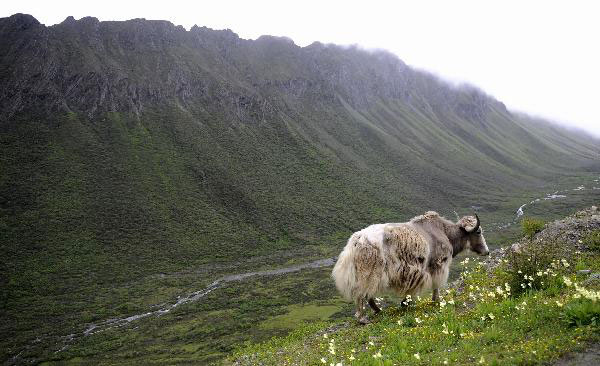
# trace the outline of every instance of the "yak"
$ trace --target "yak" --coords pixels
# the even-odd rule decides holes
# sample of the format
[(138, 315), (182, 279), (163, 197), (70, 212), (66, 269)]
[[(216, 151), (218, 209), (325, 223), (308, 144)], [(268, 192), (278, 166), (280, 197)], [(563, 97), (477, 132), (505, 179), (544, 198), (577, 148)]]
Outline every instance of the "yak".
[(461, 217), (455, 224), (432, 210), (405, 223), (375, 224), (352, 234), (337, 260), (332, 272), (337, 289), (347, 300), (355, 302), (357, 309), (355, 316), (361, 324), (370, 322), (365, 312), (366, 302), (377, 314), (380, 310), (374, 300), (376, 294), (391, 291), (401, 296), (414, 296), (433, 289), (433, 301), (439, 301), (439, 288), (446, 284), (449, 274), (449, 268), (453, 258), (467, 248), (480, 255), (488, 255), (489, 251), (480, 224), (478, 215)]

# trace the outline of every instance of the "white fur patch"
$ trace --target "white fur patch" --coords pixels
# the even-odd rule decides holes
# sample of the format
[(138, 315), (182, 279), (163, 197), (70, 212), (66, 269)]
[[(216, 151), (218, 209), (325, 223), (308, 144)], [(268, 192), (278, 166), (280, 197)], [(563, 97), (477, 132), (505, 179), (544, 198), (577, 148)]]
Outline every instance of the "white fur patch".
[(363, 235), (372, 243), (383, 244), (384, 227), (389, 224), (373, 224), (375, 225), (371, 225), (366, 228), (365, 228), (358, 232)]

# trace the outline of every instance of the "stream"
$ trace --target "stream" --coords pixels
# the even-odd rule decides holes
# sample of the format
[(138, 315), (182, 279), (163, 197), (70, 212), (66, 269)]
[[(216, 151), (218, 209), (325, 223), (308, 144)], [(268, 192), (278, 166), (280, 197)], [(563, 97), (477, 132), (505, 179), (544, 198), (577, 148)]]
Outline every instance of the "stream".
[(505, 223), (494, 223), (490, 224), (494, 229), (499, 230), (505, 229), (513, 225), (518, 223), (518, 221), (524, 214), (525, 208), (541, 201), (553, 200), (567, 198), (567, 193), (573, 191), (596, 190), (600, 190), (600, 187), (594, 186), (596, 185), (600, 185), (599, 179), (594, 179), (593, 182), (595, 183), (593, 188), (586, 188), (585, 186), (581, 185), (575, 188), (556, 191), (552, 193), (547, 194), (544, 196), (530, 201), (519, 206), (515, 213), (515, 217), (512, 221)]
[(198, 301), (213, 291), (228, 283), (232, 282), (241, 281), (250, 277), (265, 277), (285, 274), (300, 271), (304, 269), (313, 269), (331, 266), (335, 263), (335, 258), (326, 258), (307, 263), (276, 269), (250, 272), (225, 276), (213, 282), (203, 289), (178, 297), (177, 301), (163, 306), (157, 310), (122, 318), (111, 319), (95, 324), (91, 324), (80, 334), (86, 336), (109, 329), (122, 326), (137, 320), (151, 316), (159, 316), (167, 313), (179, 306), (185, 304)]

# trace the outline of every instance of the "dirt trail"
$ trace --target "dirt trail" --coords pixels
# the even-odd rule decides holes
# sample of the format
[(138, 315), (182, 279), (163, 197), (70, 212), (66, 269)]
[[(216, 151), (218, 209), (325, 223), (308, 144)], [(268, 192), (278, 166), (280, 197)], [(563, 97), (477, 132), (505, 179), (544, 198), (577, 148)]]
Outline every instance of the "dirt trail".
[(596, 366), (600, 365), (600, 344), (593, 344), (584, 351), (577, 353), (568, 355), (562, 358), (556, 362), (553, 366)]

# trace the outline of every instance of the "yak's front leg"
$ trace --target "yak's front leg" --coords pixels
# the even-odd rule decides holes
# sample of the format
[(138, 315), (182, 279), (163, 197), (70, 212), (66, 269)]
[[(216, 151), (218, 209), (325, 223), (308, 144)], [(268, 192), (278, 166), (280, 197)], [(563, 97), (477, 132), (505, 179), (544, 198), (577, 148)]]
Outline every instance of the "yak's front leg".
[(365, 312), (365, 306), (366, 298), (362, 297), (355, 300), (357, 309), (355, 316), (360, 324), (367, 324), (370, 322)]
[(379, 313), (381, 310), (378, 306), (373, 298), (369, 298), (368, 303), (370, 307), (371, 307), (375, 314)]
[(434, 290), (433, 288), (432, 301), (438, 303), (440, 299), (439, 298), (439, 288), (435, 288)]

